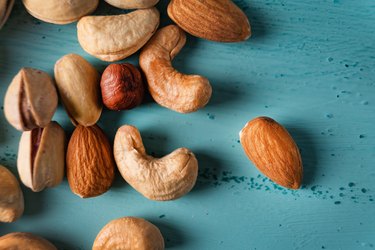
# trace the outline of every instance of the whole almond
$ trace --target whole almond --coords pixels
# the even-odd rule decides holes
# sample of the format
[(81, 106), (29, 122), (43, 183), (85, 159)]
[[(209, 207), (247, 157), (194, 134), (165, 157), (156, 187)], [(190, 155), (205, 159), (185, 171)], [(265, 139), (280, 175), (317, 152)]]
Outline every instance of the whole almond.
[(298, 189), (301, 185), (303, 170), (301, 156), (298, 148), (292, 137), (285, 128), (272, 119), (267, 117), (259, 117), (247, 123), (240, 133), (240, 141), (245, 152), (249, 158), (261, 172), (273, 181), (282, 186), (292, 189)]
[(171, 0), (168, 6), (168, 14), (171, 19), (184, 30), (192, 35), (209, 40), (221, 42), (238, 42), (246, 40), (251, 36), (251, 29), (249, 21), (243, 11), (230, 0)]
[(113, 182), (115, 165), (112, 150), (109, 142), (103, 131), (96, 125), (89, 127), (78, 125), (74, 131), (68, 145), (66, 160), (68, 182), (73, 193), (83, 198), (95, 197), (104, 193), (109, 189)]

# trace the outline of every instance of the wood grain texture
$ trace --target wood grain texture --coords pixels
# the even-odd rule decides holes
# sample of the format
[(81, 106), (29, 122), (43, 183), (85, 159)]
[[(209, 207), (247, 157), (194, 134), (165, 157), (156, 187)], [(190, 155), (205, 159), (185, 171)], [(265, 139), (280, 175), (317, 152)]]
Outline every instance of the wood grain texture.
[[(313, 249), (370, 249), (375, 246), (374, 198), (375, 194), (374, 141), (375, 51), (374, 42), (375, 4), (373, 0), (352, 1), (348, 0), (283, 0), (235, 0), (251, 20), (253, 37), (246, 42), (237, 44), (218, 44), (188, 36), (186, 45), (174, 61), (174, 66), (181, 72), (200, 74), (208, 78), (213, 85), (213, 96), (208, 106), (196, 113), (185, 115), (178, 114), (163, 108), (146, 98), (145, 103), (133, 110), (119, 113), (104, 111), (99, 124), (112, 139), (118, 127), (126, 123), (137, 126), (150, 153), (161, 156), (181, 146), (188, 147), (196, 154), (200, 168), (197, 185), (188, 196), (174, 202), (158, 203), (148, 201), (122, 181), (118, 175), (111, 190), (104, 195), (84, 202), (72, 194), (65, 180), (62, 185), (36, 195), (25, 189), (25, 215), (15, 224), (0, 226), (0, 235), (14, 231), (27, 231), (40, 234), (61, 249), (90, 249), (95, 237), (102, 227), (112, 219), (127, 216), (144, 217), (159, 227), (166, 240), (166, 247), (173, 249)], [(108, 65), (84, 53), (77, 42), (75, 25), (57, 26), (42, 23), (33, 18), (17, 3), (8, 21), (0, 32), (0, 98), (3, 98), (8, 84), (22, 66), (36, 67), (51, 73), (55, 62), (64, 54), (77, 53), (89, 60), (100, 72)], [(251, 165), (238, 142), (238, 133), (247, 121), (258, 116), (272, 116), (289, 131), (301, 150), (304, 172), (303, 189), (293, 192), (275, 186)], [(15, 168), (17, 145), (20, 134), (7, 124), (3, 116), (0, 120), (0, 163)], [(61, 106), (54, 118), (68, 131), (73, 129)], [(161, 1), (157, 6), (161, 13), (161, 27), (172, 22), (166, 16), (167, 1)], [(96, 14), (124, 13), (101, 2)], [(138, 58), (135, 54), (126, 62), (137, 63)]]

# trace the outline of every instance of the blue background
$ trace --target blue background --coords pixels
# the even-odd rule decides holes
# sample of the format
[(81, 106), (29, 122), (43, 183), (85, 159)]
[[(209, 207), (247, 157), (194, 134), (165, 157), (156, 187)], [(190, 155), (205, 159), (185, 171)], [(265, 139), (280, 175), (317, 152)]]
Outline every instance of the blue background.
[[(168, 249), (375, 249), (375, 129), (375, 2), (371, 0), (299, 0), (234, 1), (245, 11), (252, 23), (253, 37), (246, 42), (234, 44), (220, 44), (188, 36), (188, 43), (174, 61), (175, 67), (182, 72), (201, 74), (211, 80), (214, 95), (207, 107), (193, 114), (182, 115), (158, 106), (149, 96), (140, 107), (130, 111), (118, 112), (103, 111), (99, 124), (112, 140), (117, 128), (124, 124), (131, 124), (140, 128), (147, 151), (160, 157), (181, 146), (190, 148), (198, 157), (200, 170), (197, 184), (191, 193), (176, 201), (158, 202), (147, 200), (125, 183), (119, 175), (110, 191), (100, 197), (83, 200), (72, 194), (66, 180), (58, 187), (35, 194), (23, 186), (26, 204), (24, 216), (14, 224), (0, 224), (0, 235), (15, 231), (29, 231), (47, 238), (61, 249), (90, 249), (99, 230), (110, 220), (124, 216), (139, 216), (147, 219), (161, 228)], [(76, 38), (76, 24), (61, 26), (44, 23), (31, 17), (18, 1), (8, 22), (0, 32), (0, 97), (2, 101), (8, 85), (20, 68), (25, 66), (39, 68), (52, 74), (54, 64), (63, 54), (76, 53), (91, 61), (100, 72), (108, 65), (88, 55), (80, 47)], [(238, 133), (248, 120), (261, 115), (270, 116), (285, 126), (295, 139), (301, 150), (304, 166), (303, 188), (297, 192), (280, 188), (264, 177), (248, 160), (239, 143)], [(1, 112), (0, 123), (0, 163), (7, 166), (15, 173), (18, 144), (20, 133), (8, 125)], [(70, 134), (73, 129), (63, 108), (59, 107), (55, 118)], [(102, 1), (95, 14), (114, 14), (123, 12), (107, 5)], [(170, 22), (164, 11), (168, 1), (162, 0), (157, 6), (162, 12), (162, 26)], [(137, 54), (124, 61), (138, 63)]]

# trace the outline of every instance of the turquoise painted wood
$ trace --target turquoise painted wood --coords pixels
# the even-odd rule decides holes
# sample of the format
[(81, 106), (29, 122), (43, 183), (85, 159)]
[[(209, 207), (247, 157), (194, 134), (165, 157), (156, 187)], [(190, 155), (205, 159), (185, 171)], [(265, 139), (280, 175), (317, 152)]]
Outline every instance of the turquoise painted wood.
[[(199, 160), (200, 172), (197, 185), (192, 192), (179, 200), (168, 202), (156, 202), (145, 199), (122, 180), (119, 174), (111, 190), (98, 198), (83, 200), (72, 194), (66, 180), (56, 188), (34, 193), (23, 187), (26, 205), (24, 216), (14, 224), (0, 224), (0, 235), (15, 231), (26, 231), (38, 234), (50, 240), (61, 249), (90, 249), (99, 230), (110, 220), (124, 216), (142, 216), (160, 227), (169, 249), (375, 249), (375, 111), (375, 2), (371, 0), (352, 1), (348, 0), (236, 0), (237, 4), (243, 9), (251, 20), (254, 34), (249, 41), (237, 44), (222, 44), (206, 41), (189, 36), (187, 45), (174, 61), (176, 68), (184, 72), (202, 74), (210, 79), (214, 90), (212, 99), (207, 107), (193, 114), (182, 115), (160, 107), (148, 97), (142, 106), (127, 112), (104, 112), (99, 123), (112, 140), (116, 129), (123, 124), (133, 124), (140, 129), (148, 151), (160, 156), (182, 146), (192, 148)], [(0, 32), (0, 97), (2, 101), (8, 84), (22, 66), (39, 68), (52, 74), (55, 61), (66, 53), (78, 53), (92, 62), (101, 72), (107, 64), (87, 55), (77, 43), (75, 24), (59, 26), (44, 23), (30, 17), (18, 1), (8, 22)], [(291, 132), (302, 152), (305, 176), (303, 189), (296, 191), (284, 190), (267, 179), (248, 161), (238, 141), (238, 133), (247, 121), (259, 115), (267, 115), (277, 120)], [(15, 173), (19, 133), (9, 126), (1, 113), (0, 126), (0, 163), (7, 166)], [(73, 128), (61, 106), (54, 117), (70, 134)], [(102, 2), (96, 14), (122, 13)], [(163, 14), (162, 26), (170, 22), (165, 13), (166, 0), (157, 5)], [(125, 61), (137, 64), (138, 54)]]

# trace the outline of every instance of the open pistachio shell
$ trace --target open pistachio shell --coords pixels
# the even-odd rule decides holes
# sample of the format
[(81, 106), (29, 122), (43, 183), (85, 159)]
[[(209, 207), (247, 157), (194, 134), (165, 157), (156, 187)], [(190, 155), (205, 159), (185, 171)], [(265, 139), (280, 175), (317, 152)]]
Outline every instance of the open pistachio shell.
[[(0, 165), (0, 222), (7, 222), (7, 223), (16, 221), (23, 213), (24, 209), (24, 201), (23, 194), (18, 181), (14, 175), (6, 168)], [(1, 246), (0, 244), (0, 249), (2, 249)]]
[(45, 127), (51, 120), (57, 107), (58, 101), (57, 91), (52, 80), (48, 74), (40, 70), (29, 68), (22, 68), (12, 81), (7, 90), (4, 101), (4, 107), (5, 117), (12, 126), (21, 131), (28, 131), (38, 127)]
[(1, 29), (3, 25), (4, 25), (8, 18), (11, 12), (12, 8), (14, 4), (14, 0), (0, 0), (0, 29)]
[(91, 13), (98, 7), (99, 0), (23, 0), (23, 4), (25, 5), (26, 9), (30, 14), (36, 18), (49, 23), (58, 24), (66, 24), (71, 23), (78, 20), (82, 17)]
[(24, 184), (35, 192), (39, 192), (48, 187), (54, 187), (61, 183), (64, 175), (65, 159), (65, 146), (66, 142), (64, 130), (62, 128), (57, 122), (50, 122), (48, 126), (44, 128), (38, 128), (23, 133), (20, 140), (17, 164), (19, 173), (21, 180)]

